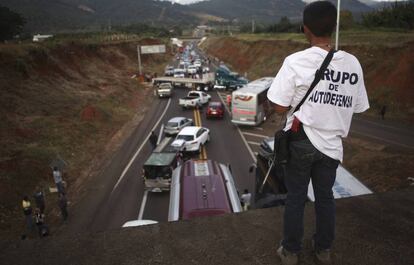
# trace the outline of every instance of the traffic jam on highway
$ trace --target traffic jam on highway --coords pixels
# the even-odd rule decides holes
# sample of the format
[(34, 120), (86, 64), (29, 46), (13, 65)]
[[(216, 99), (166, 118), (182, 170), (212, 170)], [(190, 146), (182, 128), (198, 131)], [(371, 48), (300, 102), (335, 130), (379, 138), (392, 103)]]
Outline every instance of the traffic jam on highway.
[[(160, 128), (156, 145), (143, 165), (142, 171), (145, 193), (169, 192), (168, 222), (198, 217), (240, 212), (244, 209), (272, 207), (284, 204), (286, 190), (283, 180), (273, 166), (273, 138), (268, 136), (262, 126), (275, 112), (267, 97), (267, 92), (273, 81), (273, 77), (265, 77), (250, 81), (231, 70), (221, 62), (217, 63), (201, 53), (195, 43), (190, 43), (176, 55), (174, 65), (166, 65), (164, 77), (153, 78), (154, 94), (160, 98), (167, 98), (181, 108), (182, 115), (169, 118)], [(250, 192), (238, 184), (241, 180), (227, 161), (220, 161), (213, 155), (208, 155), (209, 143), (220, 140), (212, 137), (218, 134), (217, 130), (224, 129), (224, 123), (231, 121), (230, 129), (237, 130), (245, 145), (245, 155), (253, 162), (242, 178), (248, 177), (251, 184)], [(334, 197), (340, 198), (369, 193), (372, 192), (341, 166), (338, 169), (338, 177), (334, 187)], [(125, 223), (124, 226), (131, 226), (154, 223), (154, 220), (136, 220)], [(243, 199), (240, 189), (250, 194), (251, 201)], [(308, 200), (314, 200), (312, 189), (309, 189)], [(208, 121), (211, 128), (202, 125)], [(230, 150), (235, 154), (240, 150)], [(178, 97), (178, 92), (185, 97)], [(231, 148), (222, 145), (220, 148)], [(219, 139), (225, 143), (227, 139)], [(144, 216), (141, 212), (139, 219)]]

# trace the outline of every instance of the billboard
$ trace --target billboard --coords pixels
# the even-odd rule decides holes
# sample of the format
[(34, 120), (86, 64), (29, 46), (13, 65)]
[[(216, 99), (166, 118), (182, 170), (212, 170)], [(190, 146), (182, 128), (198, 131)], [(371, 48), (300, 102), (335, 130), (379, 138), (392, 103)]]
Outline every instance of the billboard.
[(141, 46), (141, 54), (148, 54), (165, 53), (166, 51), (166, 46), (164, 45), (148, 45), (144, 46)]

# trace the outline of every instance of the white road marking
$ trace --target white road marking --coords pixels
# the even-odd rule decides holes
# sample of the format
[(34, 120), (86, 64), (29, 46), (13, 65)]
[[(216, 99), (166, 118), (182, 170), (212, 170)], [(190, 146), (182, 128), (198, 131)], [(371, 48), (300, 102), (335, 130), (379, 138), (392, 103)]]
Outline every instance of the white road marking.
[[(122, 180), (129, 169), (133, 162), (136, 158), (144, 146), (147, 142), (149, 138), (151, 133), (149, 133), (136, 152), (127, 165), (123, 171), (117, 182), (111, 192), (111, 194), (112, 194)], [(151, 130), (151, 132), (155, 130), (155, 129), (161, 121), (165, 114), (168, 109), (171, 102), (171, 97), (168, 101), (168, 102), (164, 111), (157, 122)]]
[[(257, 162), (256, 158), (250, 146), (247, 142), (240, 129), (238, 126), (236, 126), (237, 130), (239, 133), (243, 141), (251, 156), (255, 164)], [(221, 97), (219, 97), (222, 102), (224, 105), (228, 113), (230, 114), (230, 110), (229, 110), (227, 105)], [(220, 94), (216, 91), (218, 95)]]
[(268, 138), (269, 136), (258, 134), (251, 133), (245, 132), (242, 133), (245, 135), (246, 135), (262, 138)]
[(252, 144), (250, 145), (255, 145), (260, 146), (260, 143), (256, 142), (249, 141), (246, 143)]
[(411, 149), (414, 149), (414, 147), (412, 146), (407, 145), (393, 141), (378, 137), (372, 135), (359, 132), (352, 130), (351, 129), (351, 133), (358, 134), (366, 137), (375, 139), (380, 141), (385, 142), (390, 144), (399, 146)]
[(265, 130), (261, 127), (254, 127), (255, 130), (259, 130), (262, 131)]
[(148, 190), (145, 190), (142, 201), (138, 217), (137, 219), (140, 220), (142, 220), (146, 204), (148, 195)]
[(364, 119), (357, 117), (352, 118), (355, 120), (361, 121), (365, 123), (369, 123), (375, 125), (379, 127), (388, 128), (393, 130), (398, 131), (404, 132), (408, 130), (404, 129), (403, 129), (396, 127), (388, 125), (386, 125), (382, 123), (374, 121), (372, 121)]

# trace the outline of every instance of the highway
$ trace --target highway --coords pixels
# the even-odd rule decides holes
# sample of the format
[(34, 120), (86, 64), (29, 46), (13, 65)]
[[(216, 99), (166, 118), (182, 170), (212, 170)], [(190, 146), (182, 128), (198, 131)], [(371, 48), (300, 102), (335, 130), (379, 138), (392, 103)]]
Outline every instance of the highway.
[[(199, 125), (210, 129), (210, 141), (199, 155), (194, 155), (194, 158), (206, 158), (230, 165), (235, 179), (237, 189), (241, 192), (245, 189), (254, 190), (254, 174), (249, 172), (249, 167), (254, 162), (254, 158), (238, 128), (230, 122), (230, 117), (227, 112), (223, 120), (215, 119), (206, 119), (204, 111), (184, 110), (178, 106), (178, 99), (185, 96), (190, 91), (186, 88), (179, 88), (174, 90), (174, 96), (170, 99), (155, 99), (144, 119), (126, 141), (93, 183), (89, 184), (90, 189), (74, 210), (72, 221), (65, 233), (85, 231), (103, 231), (120, 227), (126, 222), (140, 218), (163, 222), (167, 221), (169, 201), (169, 192), (156, 193), (144, 192), (144, 184), (141, 176), (142, 166), (153, 150), (147, 140), (150, 132), (154, 129), (158, 135), (162, 124), (166, 123), (172, 117), (181, 116), (191, 118)], [(212, 97), (212, 101), (221, 101), (219, 92), (208, 92)]]
[[(162, 99), (156, 98), (148, 110), (144, 119), (103, 168), (101, 172), (88, 184), (88, 188), (71, 213), (70, 223), (65, 229), (61, 229), (63, 233), (78, 233), (84, 231), (102, 231), (119, 228), (127, 221), (139, 219), (145, 219), (167, 222), (169, 199), (169, 192), (156, 193), (144, 192), (144, 184), (141, 176), (142, 166), (153, 150), (148, 142), (149, 133), (153, 130), (158, 134), (162, 125), (166, 123), (170, 118), (180, 116), (191, 118), (199, 125), (210, 129), (210, 141), (199, 155), (194, 155), (194, 158), (212, 159), (231, 166), (237, 189), (241, 192), (246, 188), (253, 192), (255, 188), (255, 178), (254, 173), (249, 173), (249, 168), (255, 161), (254, 155), (264, 137), (271, 135), (275, 125), (270, 122), (265, 122), (262, 126), (253, 128), (239, 128), (231, 123), (228, 111), (223, 120), (206, 119), (204, 111), (184, 110), (178, 106), (178, 99), (188, 94), (189, 88), (176, 88), (171, 99)], [(351, 133), (364, 136), (401, 147), (405, 147), (412, 150), (413, 136), (410, 130), (397, 129), (377, 121), (370, 121), (357, 117), (352, 125)], [(213, 101), (225, 100), (226, 92), (209, 91)], [(401, 137), (394, 137), (397, 133)]]

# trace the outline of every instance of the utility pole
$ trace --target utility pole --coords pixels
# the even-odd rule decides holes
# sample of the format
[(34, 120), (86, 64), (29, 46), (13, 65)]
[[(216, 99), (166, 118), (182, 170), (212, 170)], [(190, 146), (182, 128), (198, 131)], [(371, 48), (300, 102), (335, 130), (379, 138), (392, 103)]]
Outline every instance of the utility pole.
[(335, 50), (338, 50), (339, 34), (340, 15), (340, 10), (341, 0), (338, 0), (337, 5), (337, 19), (336, 28), (335, 45)]
[(255, 21), (253, 18), (252, 23), (252, 33), (255, 33)]
[(138, 44), (137, 46), (137, 51), (138, 59), (139, 73), (140, 77), (142, 75), (142, 71), (141, 58), (140, 46)]

